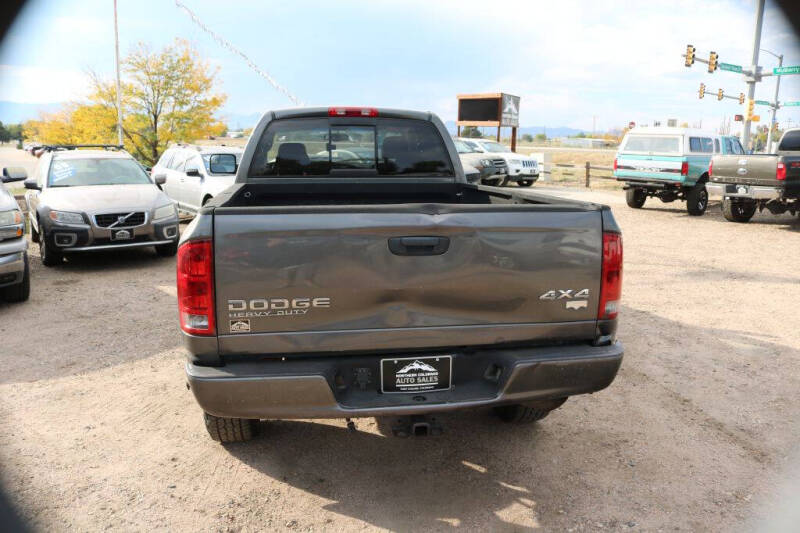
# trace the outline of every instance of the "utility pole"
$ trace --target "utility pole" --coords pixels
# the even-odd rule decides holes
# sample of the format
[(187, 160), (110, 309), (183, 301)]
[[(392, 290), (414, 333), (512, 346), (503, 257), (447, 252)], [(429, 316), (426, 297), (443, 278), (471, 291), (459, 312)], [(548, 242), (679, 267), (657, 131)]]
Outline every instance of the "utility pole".
[[(776, 112), (779, 104), (778, 100), (779, 96), (779, 91), (781, 76), (777, 76), (773, 101), (771, 118), (767, 135), (767, 141), (766, 146), (767, 152), (771, 152), (771, 145), (774, 126), (776, 118)], [(778, 68), (782, 67), (783, 56), (782, 54), (778, 56)], [(764, 51), (772, 54), (773, 53), (766, 50)]]
[[(759, 79), (759, 69), (758, 64), (761, 34), (763, 19), (765, 0), (756, 0), (756, 6), (753, 41), (753, 49), (751, 61), (751, 71), (746, 79), (747, 85), (747, 96), (748, 100), (753, 100), (755, 95), (755, 87), (756, 83)], [(746, 151), (749, 149), (751, 122), (750, 117), (746, 115), (743, 127), (741, 138), (741, 142)]]
[(121, 87), (119, 61), (119, 42), (118, 33), (117, 10), (117, 0), (114, 0), (114, 21), (115, 43), (116, 84), (116, 94), (117, 116), (118, 144), (123, 146), (122, 112), (121, 105)]

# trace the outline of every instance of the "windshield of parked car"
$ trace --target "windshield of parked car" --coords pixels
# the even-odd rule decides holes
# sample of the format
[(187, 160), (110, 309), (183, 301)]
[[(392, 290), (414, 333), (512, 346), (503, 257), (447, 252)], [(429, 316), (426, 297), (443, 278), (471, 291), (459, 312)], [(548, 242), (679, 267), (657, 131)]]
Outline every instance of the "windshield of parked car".
[(146, 172), (135, 160), (124, 158), (71, 158), (67, 159), (55, 159), (51, 164), (47, 183), (51, 187), (61, 187), (107, 185), (147, 184), (151, 182)]
[[(215, 167), (217, 168), (221, 165), (226, 165), (225, 172), (217, 172), (213, 174), (234, 174), (241, 161), (241, 153), (235, 153), (225, 152), (225, 154), (235, 155), (235, 166), (229, 157), (220, 158), (215, 163)], [(207, 172), (211, 173), (210, 163), (213, 156), (219, 154), (202, 154), (202, 160)]]
[(511, 151), (509, 148), (499, 143), (491, 141), (482, 141), (481, 144), (485, 148), (487, 152), (496, 153), (506, 153)]
[(629, 135), (623, 149), (624, 151), (641, 152), (678, 153), (680, 153), (680, 145), (681, 138), (677, 136), (638, 135)]
[(284, 119), (274, 121), (267, 127), (257, 145), (249, 173), (250, 177), (295, 176), (322, 176), (334, 173), (341, 176), (343, 171), (354, 171), (382, 176), (405, 175), (452, 176), (453, 171), (445, 145), (437, 130), (429, 122), (407, 119), (379, 119), (360, 124), (355, 119), (353, 124), (330, 124), (327, 119)]
[(454, 140), (455, 147), (458, 153), (476, 153), (477, 151), (476, 149), (468, 145), (466, 142), (458, 140)]

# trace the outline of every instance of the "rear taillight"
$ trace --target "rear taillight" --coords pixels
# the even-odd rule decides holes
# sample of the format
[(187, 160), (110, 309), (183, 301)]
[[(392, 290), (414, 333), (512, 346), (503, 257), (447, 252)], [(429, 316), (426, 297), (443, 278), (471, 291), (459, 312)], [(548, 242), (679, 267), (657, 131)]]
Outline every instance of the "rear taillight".
[(623, 259), (622, 238), (620, 234), (607, 232), (603, 234), (602, 276), (600, 298), (598, 310), (598, 319), (613, 319), (617, 317), (620, 303), (622, 284), (622, 265)]
[(181, 327), (184, 332), (196, 335), (215, 335), (213, 256), (213, 247), (210, 240), (187, 241), (179, 247), (177, 257), (177, 294)]
[(783, 162), (779, 162), (778, 164), (777, 162), (776, 176), (776, 180), (784, 181), (786, 178), (786, 167), (784, 163)]
[(712, 160), (709, 165), (709, 169), (708, 173), (709, 177), (713, 176), (713, 160)]
[(377, 117), (378, 113), (377, 109), (373, 108), (349, 107), (329, 107), (328, 111), (328, 115), (332, 117)]
[(616, 172), (618, 168), (618, 162), (617, 158), (615, 158), (613, 164), (613, 171)]
[(684, 161), (681, 166), (681, 175), (683, 176), (687, 176), (689, 171), (689, 166), (688, 162)]

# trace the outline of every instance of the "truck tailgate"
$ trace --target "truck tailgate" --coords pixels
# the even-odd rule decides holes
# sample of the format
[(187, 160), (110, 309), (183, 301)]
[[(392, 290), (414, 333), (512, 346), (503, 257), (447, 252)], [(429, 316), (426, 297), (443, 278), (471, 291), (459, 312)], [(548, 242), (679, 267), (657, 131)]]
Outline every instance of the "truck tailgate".
[(521, 341), (590, 339), (594, 337), (601, 269), (602, 227), (600, 210), (565, 208), (561, 210), (532, 205), (405, 205), (378, 206), (217, 208), (214, 217), (215, 279), (220, 353), (259, 353), (324, 352), (444, 347)]

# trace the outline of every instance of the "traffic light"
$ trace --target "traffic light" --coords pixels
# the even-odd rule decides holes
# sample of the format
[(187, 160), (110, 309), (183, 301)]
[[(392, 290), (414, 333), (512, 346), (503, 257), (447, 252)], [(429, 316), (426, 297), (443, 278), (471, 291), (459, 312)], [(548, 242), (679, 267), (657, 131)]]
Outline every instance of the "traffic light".
[(721, 101), (723, 98), (724, 94), (723, 89), (719, 88), (717, 94), (717, 99)]
[(713, 73), (718, 67), (718, 54), (714, 51), (710, 52), (708, 67), (708, 71), (709, 73)]
[(685, 66), (690, 68), (693, 64), (695, 59), (694, 56), (695, 52), (695, 48), (690, 44), (686, 47), (685, 62)]
[(755, 104), (755, 100), (749, 99), (746, 104), (745, 116), (746, 120), (751, 121), (753, 117), (753, 113)]
[(702, 83), (700, 84), (699, 93), (699, 97), (700, 99), (704, 98), (705, 92), (706, 87), (704, 83)]
[(743, 105), (745, 100), (745, 96), (744, 93), (740, 93), (739, 98), (739, 104), (742, 105)]

